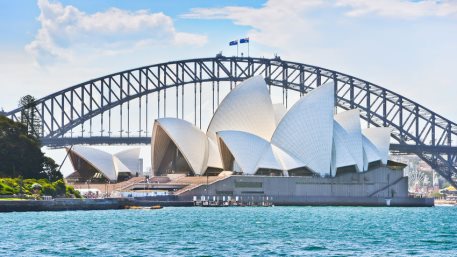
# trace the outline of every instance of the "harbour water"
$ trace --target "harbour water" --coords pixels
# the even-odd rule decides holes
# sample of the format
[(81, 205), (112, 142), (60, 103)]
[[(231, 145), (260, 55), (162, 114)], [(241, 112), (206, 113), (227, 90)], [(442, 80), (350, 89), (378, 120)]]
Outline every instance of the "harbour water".
[(240, 207), (211, 208), (194, 207), (169, 207), (158, 210), (126, 210), (0, 213), (0, 256), (307, 256), (457, 256), (457, 207), (409, 208), (333, 207)]

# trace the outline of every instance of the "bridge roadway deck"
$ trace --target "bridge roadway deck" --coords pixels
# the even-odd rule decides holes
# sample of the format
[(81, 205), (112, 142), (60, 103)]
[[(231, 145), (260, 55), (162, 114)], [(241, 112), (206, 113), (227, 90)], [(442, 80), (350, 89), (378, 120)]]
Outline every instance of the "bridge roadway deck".
[[(83, 137), (74, 137), (72, 138), (67, 137), (63, 138), (42, 138), (42, 144), (49, 147), (54, 148), (59, 148), (72, 145), (76, 145), (80, 144), (87, 145), (147, 145), (151, 144), (151, 137), (89, 137), (91, 138)], [(457, 154), (457, 146), (439, 146), (419, 145), (421, 146), (406, 144), (391, 144), (390, 148), (392, 152), (405, 154), (406, 153), (416, 154), (419, 149), (422, 152), (438, 152), (444, 154)]]

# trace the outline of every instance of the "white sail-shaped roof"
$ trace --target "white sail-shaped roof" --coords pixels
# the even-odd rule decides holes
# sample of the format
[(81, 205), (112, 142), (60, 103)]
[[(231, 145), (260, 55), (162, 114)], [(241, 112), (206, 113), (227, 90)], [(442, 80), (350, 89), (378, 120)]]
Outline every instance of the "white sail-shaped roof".
[(127, 167), (129, 171), (133, 174), (137, 172), (142, 172), (140, 171), (139, 170), (139, 159), (141, 148), (137, 147), (136, 148), (128, 149), (114, 154), (115, 157), (119, 159), (120, 162)]
[[(284, 171), (307, 166), (298, 159), (293, 157), (289, 154), (278, 147), (269, 143), (269, 142), (260, 137), (249, 133), (238, 131), (221, 131), (217, 133), (219, 138), (219, 142), (224, 144), (229, 151), (229, 153), (222, 153), (232, 155), (236, 164), (240, 167), (244, 174), (253, 175), (260, 169), (270, 169)], [(222, 159), (227, 161), (231, 159), (224, 155)], [(230, 165), (226, 164), (223, 166), (227, 167)]]
[(112, 155), (108, 153), (91, 147), (87, 147), (76, 145), (74, 145), (71, 149), (67, 147), (67, 151), (70, 151), (79, 157), (87, 162), (99, 172), (107, 178), (112, 181), (117, 180), (117, 176), (116, 169), (114, 164)]
[(363, 170), (367, 172), (368, 168), (369, 163), (382, 160), (381, 159), (381, 155), (376, 147), (366, 136), (362, 135), (363, 149), (364, 157), (363, 155), (364, 166)]
[(363, 171), (363, 152), (362, 135), (359, 110), (355, 109), (342, 112), (334, 116), (335, 121), (345, 132), (343, 137), (341, 137), (346, 149), (352, 157), (355, 162), (358, 171)]
[[(335, 176), (338, 168), (350, 166), (360, 172), (368, 170), (369, 164), (378, 161), (386, 164), (389, 152), (390, 130), (385, 128), (375, 128), (361, 131), (360, 114), (358, 110), (345, 111), (334, 116), (335, 97), (334, 92), (334, 84), (330, 83), (320, 86), (303, 97), (288, 111), (282, 104), (272, 104), (267, 85), (262, 77), (256, 76), (246, 80), (229, 93), (218, 107), (209, 124), (206, 134), (187, 121), (171, 118), (160, 119), (155, 122), (152, 140), (152, 164), (153, 172), (182, 172), (192, 169), (194, 175), (203, 175), (207, 169), (212, 174), (217, 172), (210, 168), (229, 169), (249, 175), (265, 174), (265, 170), (259, 173), (259, 169), (282, 170), (286, 176), (288, 171), (303, 168), (297, 173), (293, 171), (294, 175), (311, 171), (324, 176), (330, 174)], [(133, 163), (129, 164), (118, 154), (116, 158), (129, 169), (133, 169)]]
[(175, 118), (162, 118), (156, 120), (154, 124), (152, 140), (151, 144), (153, 148), (152, 155), (153, 155), (151, 160), (153, 169), (157, 169), (159, 164), (165, 153), (168, 143), (167, 143), (164, 135), (160, 133), (160, 130), (164, 131), (169, 138), (176, 146), (186, 160), (189, 166), (195, 174), (201, 174), (207, 169), (208, 153), (208, 142), (205, 134), (192, 124), (184, 120)]
[(275, 116), (276, 124), (278, 124), (285, 115), (287, 113), (287, 109), (285, 107), (282, 103), (275, 103), (277, 104), (273, 104), (273, 107)]
[(119, 173), (133, 173), (131, 169), (124, 164), (117, 156), (112, 156), (113, 162), (116, 172), (117, 175), (119, 175)]
[(311, 170), (322, 175), (330, 174), (333, 132), (334, 89), (333, 84), (326, 84), (317, 88), (300, 99), (286, 114), (278, 125), (272, 137), (271, 142), (288, 153), (300, 159)]
[(215, 142), (210, 138), (208, 138), (208, 157), (207, 166), (210, 167), (222, 169), (224, 167), (223, 166), (220, 154), (219, 153), (219, 149), (217, 143)]
[(389, 157), (390, 139), (391, 133), (391, 129), (386, 127), (371, 127), (373, 128), (368, 128), (363, 130), (362, 134), (373, 143), (376, 147), (379, 152), (381, 158), (381, 162), (386, 165)]
[(272, 144), (269, 144), (262, 155), (262, 156), (257, 165), (257, 169), (262, 168), (269, 169), (273, 169), (285, 171), (303, 167), (306, 167), (305, 163), (294, 157), (278, 147)]
[(257, 170), (262, 168), (267, 169), (279, 170), (283, 171), (284, 167), (275, 154), (273, 149), (273, 145), (269, 144), (268, 144), (263, 151), (260, 158), (257, 163), (256, 166), (255, 170), (257, 171)]
[[(346, 141), (350, 136), (339, 123), (335, 122), (334, 125), (333, 137), (333, 141), (332, 162), (332, 176), (336, 176), (336, 169), (338, 168), (355, 165), (358, 163), (353, 157), (350, 152), (351, 143)], [(363, 167), (363, 150), (362, 152), (362, 166), (360, 170), (362, 171)]]
[[(221, 140), (228, 149), (233, 156), (236, 162), (239, 166), (244, 174), (251, 175), (255, 174), (256, 170), (256, 165), (270, 142), (256, 135), (241, 131), (219, 131), (217, 134), (221, 144)], [(225, 158), (222, 155), (222, 160), (226, 160), (229, 158)], [(224, 163), (224, 167), (227, 167), (228, 165)]]
[(208, 137), (216, 142), (216, 132), (228, 130), (244, 131), (258, 136), (264, 139), (269, 140), (276, 126), (275, 116), (267, 85), (261, 76), (255, 76), (244, 81), (229, 93), (220, 104), (213, 116), (208, 127), (207, 133)]

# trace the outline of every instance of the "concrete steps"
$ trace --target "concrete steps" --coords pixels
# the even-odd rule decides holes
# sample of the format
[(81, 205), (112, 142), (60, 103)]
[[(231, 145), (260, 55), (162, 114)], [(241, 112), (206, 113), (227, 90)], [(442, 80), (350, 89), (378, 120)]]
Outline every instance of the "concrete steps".
[(116, 184), (116, 189), (117, 191), (128, 190), (128, 188), (136, 184), (144, 181), (145, 179), (145, 177), (134, 177), (126, 181), (124, 181), (120, 183)]
[(190, 185), (183, 188), (174, 192), (174, 195), (180, 195), (184, 193), (186, 193), (194, 189), (199, 188), (199, 187), (213, 184), (228, 178), (231, 176), (216, 176), (212, 177), (208, 177), (208, 184), (207, 181), (207, 177), (187, 177), (190, 178), (194, 178), (196, 179), (188, 180), (189, 181), (195, 182), (191, 184)]

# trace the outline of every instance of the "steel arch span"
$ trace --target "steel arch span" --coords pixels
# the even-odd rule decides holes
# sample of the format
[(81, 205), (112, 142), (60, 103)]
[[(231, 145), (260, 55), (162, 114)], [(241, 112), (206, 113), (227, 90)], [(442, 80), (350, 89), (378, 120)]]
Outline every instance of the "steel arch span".
[[(289, 92), (296, 92), (301, 96), (321, 85), (329, 82), (335, 84), (336, 106), (341, 109), (359, 108), (362, 117), (369, 126), (390, 126), (393, 130), (392, 137), (396, 143), (391, 145), (391, 150), (397, 153), (416, 154), (430, 165), (453, 185), (457, 186), (453, 179), (457, 176), (457, 124), (406, 97), (362, 79), (329, 69), (300, 63), (281, 60), (278, 56), (272, 59), (244, 57), (226, 57), (219, 55), (212, 58), (203, 58), (175, 61), (136, 68), (93, 79), (57, 92), (37, 100), (35, 110), (41, 122), (41, 138), (44, 145), (55, 146), (74, 144), (130, 144), (149, 143), (152, 118), (150, 104), (154, 105), (156, 117), (167, 116), (167, 107), (171, 108), (166, 94), (172, 91), (176, 105), (171, 107), (175, 109), (176, 117), (185, 118), (185, 109), (193, 108), (194, 123), (202, 127), (202, 87), (212, 89), (212, 107), (213, 113), (219, 102), (219, 89), (223, 83), (229, 84), (231, 90), (234, 84), (254, 75), (263, 75), (270, 87), (280, 87), (283, 101), (287, 107)], [(22, 109), (19, 108), (2, 114), (14, 120), (20, 120)], [(193, 97), (193, 107), (185, 106), (185, 91)], [(131, 130), (135, 122), (137, 130)], [(133, 122), (131, 116), (135, 116)], [(132, 112), (134, 106), (136, 111)]]

